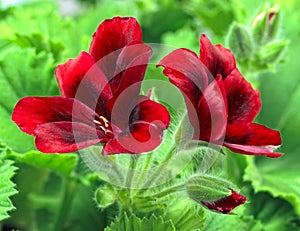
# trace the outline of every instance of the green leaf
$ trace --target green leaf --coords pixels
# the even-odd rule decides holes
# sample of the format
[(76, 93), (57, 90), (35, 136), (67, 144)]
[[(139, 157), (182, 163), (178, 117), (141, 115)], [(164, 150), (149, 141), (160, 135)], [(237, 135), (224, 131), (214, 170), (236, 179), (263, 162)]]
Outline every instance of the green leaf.
[(207, 212), (207, 221), (205, 227), (202, 231), (217, 231), (221, 230), (226, 231), (237, 230), (258, 231), (264, 231), (264, 227), (262, 225), (259, 221), (257, 221), (251, 217), (243, 217), (236, 215), (213, 214), (212, 213), (208, 214)]
[(269, 192), (272, 196), (276, 197), (280, 197), (286, 200), (292, 204), (295, 208), (298, 214), (300, 214), (300, 190), (299, 173), (298, 158), (297, 153), (293, 153), (295, 154), (290, 154), (279, 159), (258, 159), (255, 164), (255, 159), (252, 157), (248, 157), (248, 166), (245, 171), (244, 179), (251, 182), (255, 192)]
[(20, 152), (31, 150), (34, 148), (32, 137), (20, 131), (18, 127), (11, 121), (11, 114), (15, 105), (21, 97), (33, 95), (51, 95), (58, 94), (58, 89), (56, 81), (53, 74), (54, 65), (52, 55), (42, 52), (38, 54), (36, 52), (33, 48), (22, 49), (18, 48), (10, 48), (0, 55), (0, 114), (1, 118), (0, 125), (0, 136), (4, 143), (8, 144), (13, 150)]
[(14, 154), (14, 156), (18, 161), (37, 167), (45, 169), (49, 169), (61, 175), (66, 177), (70, 176), (74, 169), (78, 161), (78, 155), (69, 153), (70, 154), (48, 154), (42, 153), (38, 151), (31, 151), (24, 154)]
[(300, 157), (299, 153), (300, 151), (299, 139), (300, 117), (299, 118), (300, 108), (299, 100), (300, 94), (300, 82), (297, 74), (299, 68), (298, 55), (300, 51), (300, 43), (291, 43), (286, 56), (289, 61), (282, 66), (277, 74), (273, 74), (265, 75), (260, 77), (260, 83), (261, 95), (263, 103), (263, 107), (260, 115), (258, 118), (258, 122), (277, 129), (281, 132), (283, 143), (279, 151), (284, 153), (285, 155), (277, 159), (273, 159), (257, 157), (256, 159), (248, 158), (248, 166), (246, 170), (245, 180), (250, 181), (256, 192), (269, 192), (272, 196), (284, 199), (293, 205), (296, 211), (300, 216), (300, 184), (299, 179), (300, 171), (299, 167)]
[(191, 200), (184, 194), (180, 195), (175, 193), (173, 197), (168, 199), (168, 204), (166, 207), (166, 211), (164, 215), (164, 216), (172, 221), (177, 231), (178, 230), (202, 230), (205, 224), (206, 218), (206, 214), (203, 208), (195, 202)]
[[(34, 43), (30, 45), (40, 47), (40, 43), (45, 43), (46, 41), (55, 41), (55, 43), (62, 43), (66, 48), (66, 57), (77, 56), (81, 50), (87, 49), (87, 45), (85, 42), (85, 37), (78, 28), (72, 19), (64, 19), (59, 16), (57, 6), (53, 2), (49, 1), (43, 2), (39, 1), (34, 3), (24, 5), (21, 7), (15, 7), (10, 15), (0, 22), (1, 37), (9, 40), (18, 41), (18, 36), (22, 35), (23, 43), (26, 36)], [(43, 42), (33, 38), (37, 34), (43, 35)], [(51, 42), (47, 44), (51, 46)]]
[(9, 217), (8, 212), (9, 212), (15, 208), (11, 201), (10, 197), (14, 195), (18, 192), (14, 187), (15, 187), (15, 185), (11, 179), (14, 175), (17, 168), (13, 165), (14, 163), (13, 161), (5, 159), (8, 152), (10, 152), (10, 151), (7, 147), (2, 144), (0, 144), (0, 180), (1, 178), (0, 185), (0, 221), (1, 221)]
[(171, 221), (171, 220), (166, 221), (163, 217), (159, 216), (160, 217), (156, 217), (154, 214), (149, 218), (142, 218), (142, 219), (138, 217), (134, 214), (131, 214), (129, 217), (125, 212), (124, 215), (119, 216), (112, 222), (110, 226), (105, 228), (105, 231), (141, 231), (139, 230), (148, 231), (175, 231), (175, 229)]
[(65, 48), (63, 44), (59, 41), (54, 41), (39, 33), (34, 33), (27, 35), (16, 33), (15, 36), (16, 38), (11, 41), (15, 43), (18, 45), (23, 48), (29, 47), (33, 47), (36, 48), (36, 52), (39, 53), (44, 51), (52, 54), (55, 61), (60, 61), (62, 55)]
[(266, 193), (261, 193), (249, 196), (248, 199), (251, 203), (246, 204), (245, 209), (245, 213), (251, 214), (255, 216), (255, 219), (260, 221), (263, 226), (265, 231), (271, 230), (274, 231), (294, 231), (299, 230), (300, 226), (299, 223), (300, 219), (293, 210), (292, 206), (285, 201), (279, 198), (275, 198)]
[(176, 48), (187, 48), (194, 51), (194, 52), (198, 53), (199, 47), (198, 35), (195, 31), (190, 28), (186, 26), (181, 28), (175, 32), (168, 32), (163, 34), (162, 38), (162, 42), (167, 45), (172, 46), (174, 46)]

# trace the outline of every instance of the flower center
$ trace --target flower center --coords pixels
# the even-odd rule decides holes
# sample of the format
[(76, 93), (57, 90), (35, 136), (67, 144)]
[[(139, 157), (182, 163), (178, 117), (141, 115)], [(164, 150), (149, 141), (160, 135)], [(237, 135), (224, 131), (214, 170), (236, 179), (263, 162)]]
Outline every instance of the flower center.
[(93, 121), (98, 129), (99, 127), (101, 131), (105, 133), (105, 135), (110, 136), (108, 137), (112, 137), (113, 135), (111, 123), (104, 117), (103, 116), (99, 116), (99, 118), (93, 120), (95, 121)]

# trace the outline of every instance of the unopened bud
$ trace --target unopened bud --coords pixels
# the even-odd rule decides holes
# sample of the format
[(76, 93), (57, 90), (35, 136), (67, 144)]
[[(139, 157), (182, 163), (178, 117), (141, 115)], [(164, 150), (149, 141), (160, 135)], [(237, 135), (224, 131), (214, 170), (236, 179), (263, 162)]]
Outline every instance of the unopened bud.
[(100, 208), (105, 208), (114, 203), (115, 202), (115, 198), (113, 189), (108, 185), (104, 185), (104, 186), (97, 189), (95, 193), (95, 200), (97, 204)]
[(262, 66), (274, 63), (279, 59), (281, 55), (285, 50), (288, 45), (289, 42), (286, 40), (280, 40), (282, 41), (278, 41), (270, 43), (269, 43), (261, 47), (257, 54), (258, 61), (261, 66)]
[(279, 28), (280, 26), (280, 17), (279, 8), (280, 7), (276, 6), (271, 8), (267, 7), (256, 16), (253, 21), (251, 27), (253, 36), (256, 42), (260, 45), (264, 44), (273, 40), (277, 37)]
[(232, 211), (236, 207), (246, 202), (246, 197), (242, 196), (231, 188), (236, 187), (230, 182), (226, 180), (212, 176), (206, 175), (197, 175), (190, 178), (186, 184), (186, 191), (190, 198), (204, 206), (209, 209), (226, 214)]
[(254, 47), (252, 35), (249, 31), (247, 27), (241, 24), (237, 23), (234, 22), (230, 28), (227, 37), (227, 43), (230, 48), (236, 56), (237, 60), (242, 61), (249, 58), (253, 53)]
[(213, 201), (229, 195), (231, 194), (231, 190), (228, 188), (233, 187), (231, 183), (223, 179), (208, 175), (195, 175), (188, 180), (186, 184), (186, 190), (190, 198), (198, 202), (205, 201)]

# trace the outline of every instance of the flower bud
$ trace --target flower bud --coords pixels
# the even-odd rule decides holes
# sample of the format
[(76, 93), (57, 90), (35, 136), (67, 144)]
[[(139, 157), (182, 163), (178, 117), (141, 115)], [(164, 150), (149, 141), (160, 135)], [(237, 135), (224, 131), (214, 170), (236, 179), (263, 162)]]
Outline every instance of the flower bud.
[(222, 213), (226, 214), (232, 211), (236, 207), (246, 202), (246, 197), (240, 195), (232, 189), (234, 186), (232, 183), (223, 179), (207, 175), (197, 175), (190, 178), (186, 184), (186, 191), (190, 198), (204, 206), (209, 209)]
[(227, 37), (227, 43), (230, 48), (233, 52), (234, 53), (238, 60), (242, 61), (249, 58), (253, 53), (254, 47), (252, 35), (249, 31), (247, 27), (241, 24), (237, 23), (234, 22), (230, 28)]
[(277, 37), (278, 33), (278, 30), (280, 26), (280, 17), (279, 8), (280, 7), (276, 6), (271, 8), (267, 7), (256, 16), (253, 21), (251, 26), (252, 30), (253, 36), (256, 42), (260, 45), (264, 44), (273, 40)]
[(257, 58), (260, 65), (262, 66), (266, 66), (271, 65), (271, 64), (276, 62), (280, 57), (281, 55), (285, 50), (288, 45), (289, 42), (286, 40), (282, 40), (280, 41), (272, 42), (265, 45), (260, 48), (257, 54)]
[(100, 208), (105, 208), (114, 203), (115, 201), (115, 197), (113, 189), (108, 185), (104, 185), (96, 190), (95, 195), (95, 200), (97, 204)]

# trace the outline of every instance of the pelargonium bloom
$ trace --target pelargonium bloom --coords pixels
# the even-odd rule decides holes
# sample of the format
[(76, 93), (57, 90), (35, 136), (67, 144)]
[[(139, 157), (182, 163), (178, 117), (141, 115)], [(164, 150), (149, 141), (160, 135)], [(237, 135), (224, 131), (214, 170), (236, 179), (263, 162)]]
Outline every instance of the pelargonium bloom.
[(168, 127), (170, 118), (167, 109), (162, 105), (153, 101), (147, 96), (139, 95), (140, 87), (152, 52), (151, 48), (142, 42), (142, 31), (137, 21), (130, 17), (123, 18), (116, 17), (104, 21), (97, 29), (93, 36), (89, 52), (81, 52), (78, 57), (58, 66), (55, 72), (59, 87), (62, 96), (44, 97), (27, 97), (20, 100), (15, 107), (12, 118), (22, 131), (34, 136), (36, 147), (41, 151), (47, 153), (62, 153), (75, 151), (101, 142), (105, 143), (102, 154), (129, 153), (140, 153), (150, 151), (157, 147), (162, 141), (163, 130)]
[(200, 39), (200, 58), (193, 52), (187, 49), (178, 49), (170, 53), (159, 62), (158, 66), (164, 66), (164, 73), (169, 79), (184, 95), (191, 123), (195, 129), (194, 139), (197, 139), (225, 146), (235, 152), (252, 155), (264, 155), (270, 157), (278, 157), (283, 154), (273, 152), (281, 143), (280, 133), (264, 126), (253, 122), (261, 107), (260, 95), (258, 91), (253, 89), (251, 85), (242, 75), (236, 66), (236, 62), (234, 56), (229, 49), (224, 48), (222, 45), (212, 45), (208, 38), (203, 34)]
[(223, 198), (219, 199), (215, 201), (208, 201), (210, 202), (205, 201), (201, 201), (201, 204), (208, 208), (209, 209), (225, 214), (226, 214), (230, 213), (233, 209), (240, 205), (244, 204), (246, 201), (246, 197), (242, 195), (239, 194), (233, 190), (231, 190), (232, 194)]

